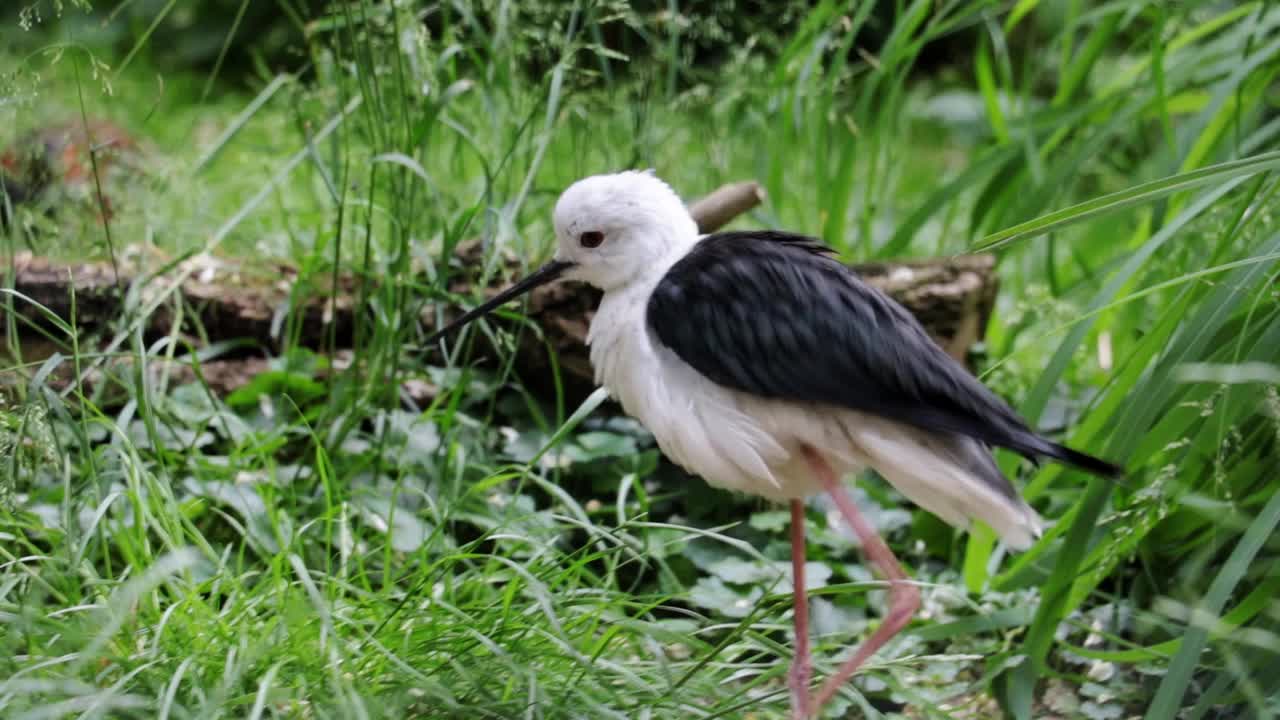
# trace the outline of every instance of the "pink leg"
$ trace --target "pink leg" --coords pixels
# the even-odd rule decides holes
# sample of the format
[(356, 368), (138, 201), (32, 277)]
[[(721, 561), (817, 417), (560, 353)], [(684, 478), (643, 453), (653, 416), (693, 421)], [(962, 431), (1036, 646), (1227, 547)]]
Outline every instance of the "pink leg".
[(804, 504), (802, 500), (790, 500), (794, 606), (795, 654), (788, 678), (788, 683), (792, 693), (792, 704), (793, 720), (808, 720), (810, 716), (809, 708), (810, 704), (809, 686), (811, 669), (808, 628), (808, 609), (805, 582), (805, 564), (806, 560)]
[(908, 624), (920, 605), (919, 589), (908, 582), (908, 577), (891, 551), (871, 525), (861, 514), (829, 464), (816, 450), (805, 446), (804, 454), (811, 468), (835, 502), (841, 513), (857, 535), (868, 559), (890, 582), (889, 610), (876, 632), (860, 646), (854, 656), (843, 664), (836, 673), (825, 682), (814, 698), (812, 708), (816, 714), (851, 677), (865, 661)]

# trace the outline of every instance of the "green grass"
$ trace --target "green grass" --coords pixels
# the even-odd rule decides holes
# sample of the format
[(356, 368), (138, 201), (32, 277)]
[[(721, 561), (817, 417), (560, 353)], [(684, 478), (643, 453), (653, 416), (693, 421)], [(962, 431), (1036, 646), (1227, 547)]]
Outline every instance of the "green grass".
[[(739, 223), (819, 234), (851, 260), (991, 250), (998, 255), (1002, 293), (977, 362), (982, 376), (1039, 425), (1082, 449), (1123, 461), (1129, 475), (1118, 485), (999, 457), (1052, 528), (1028, 553), (1003, 555), (987, 530), (956, 534), (871, 477), (860, 483), (863, 503), (924, 588), (926, 612), (845, 692), (830, 717), (1272, 717), (1279, 712), (1280, 607), (1277, 603), (1280, 436), (1277, 180), (1279, 13), (1268, 3), (1171, 5), (1145, 2), (900, 3), (893, 13), (819, 2), (786, 34), (736, 38), (720, 62), (692, 67), (679, 22), (611, 6), (494, 4), (477, 17), (468, 5), (360, 1), (312, 19), (302, 74), (259, 73), (250, 90), (206, 89), (208, 74), (157, 71), (140, 42), (124, 70), (93, 36), (43, 39), (62, 50), (4, 57), (0, 145), (52, 118), (110, 117), (150, 143), (142, 175), (126, 184), (109, 242), (91, 214), (68, 206), (51, 216), (22, 211), (1, 247), (65, 257), (105, 257), (138, 243), (175, 258), (194, 251), (292, 262), (315, 293), (329, 287), (338, 270), (379, 281), (363, 290), (354, 363), (326, 382), (284, 317), (278, 370), (245, 391), (220, 399), (199, 383), (171, 387), (140, 371), (108, 389), (54, 391), (46, 381), (58, 362), (87, 369), (109, 352), (145, 363), (234, 352), (226, 343), (196, 354), (180, 332), (143, 339), (126, 320), (97, 338), (55, 323), (61, 356), (24, 354), (9, 307), (30, 300), (4, 291), (7, 358), (0, 372), (0, 717), (786, 717), (790, 629), (785, 512), (715, 491), (662, 463), (645, 432), (604, 412), (597, 394), (581, 409), (528, 394), (511, 368), (473, 369), (466, 351), (446, 360), (425, 347), (415, 318), (442, 297), (450, 274), (489, 272), (445, 263), (458, 241), (477, 236), (534, 264), (550, 251), (550, 208), (561, 188), (587, 173), (652, 166), (688, 198), (747, 176), (765, 183), (770, 200)], [(823, 504), (809, 515), (820, 677), (873, 628), (884, 599), (846, 534), (828, 527)], [(978, 39), (939, 73), (912, 72), (927, 42), (972, 31)], [(406, 378), (431, 381), (443, 391), (428, 407), (407, 406), (394, 390)], [(626, 60), (599, 45), (625, 23), (643, 40)], [(132, 299), (134, 313), (155, 311), (170, 295)]]

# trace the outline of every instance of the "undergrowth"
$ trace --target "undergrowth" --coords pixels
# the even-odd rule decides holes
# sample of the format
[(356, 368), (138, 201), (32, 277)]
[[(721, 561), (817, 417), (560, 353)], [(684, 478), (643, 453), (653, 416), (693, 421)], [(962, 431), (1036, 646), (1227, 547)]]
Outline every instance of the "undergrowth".
[[(851, 261), (989, 250), (999, 257), (1000, 301), (973, 363), (1032, 423), (1080, 448), (1125, 463), (1119, 484), (999, 458), (1052, 528), (1028, 553), (1007, 555), (985, 528), (962, 535), (911, 507), (876, 477), (860, 478), (858, 497), (923, 588), (925, 611), (834, 703), (829, 717), (1270, 718), (1280, 710), (1277, 546), (1280, 340), (1276, 82), (1280, 17), (1270, 3), (918, 3), (789, 6), (785, 33), (685, 32), (679, 3), (650, 12), (621, 4), (356, 2), (303, 15), (306, 40), (287, 72), (259, 66), (241, 89), (151, 64), (147, 24), (122, 58), (81, 24), (43, 28), (38, 52), (4, 55), (0, 145), (48, 123), (107, 116), (146, 144), (140, 171), (117, 184), (108, 235), (93, 209), (94, 195), (15, 208), (3, 244), (6, 259), (25, 251), (65, 258), (222, 254), (261, 269), (282, 258), (318, 293), (331, 287), (336, 270), (368, 280), (349, 364), (338, 370), (291, 340), (286, 312), (270, 372), (226, 398), (202, 383), (170, 384), (143, 370), (95, 386), (50, 384), (57, 368), (91, 369), (111, 355), (144, 366), (174, 357), (193, 366), (242, 349), (229, 342), (198, 349), (184, 331), (144, 338), (136, 318), (172, 301), (173, 285), (133, 295), (118, 324), (95, 336), (56, 318), (39, 354), (15, 308), (34, 302), (12, 288), (16, 262), (7, 261), (0, 428), (0, 706), (3, 717), (785, 717), (791, 649), (785, 511), (712, 490), (662, 461), (645, 430), (613, 413), (598, 393), (579, 408), (529, 393), (507, 363), (474, 368), (465, 348), (446, 357), (427, 347), (417, 318), (440, 308), (452, 278), (500, 272), (448, 262), (458, 242), (482, 237), (490, 259), (512, 252), (531, 267), (551, 250), (550, 208), (561, 188), (584, 174), (650, 166), (690, 199), (733, 179), (758, 178), (770, 196), (741, 223), (819, 235)], [(808, 511), (819, 678), (877, 624), (885, 593), (819, 498)], [(947, 41), (964, 54), (926, 74), (920, 57)], [(423, 406), (396, 392), (409, 379), (439, 389)], [(696, 65), (688, 42), (712, 43), (724, 33), (723, 51)]]

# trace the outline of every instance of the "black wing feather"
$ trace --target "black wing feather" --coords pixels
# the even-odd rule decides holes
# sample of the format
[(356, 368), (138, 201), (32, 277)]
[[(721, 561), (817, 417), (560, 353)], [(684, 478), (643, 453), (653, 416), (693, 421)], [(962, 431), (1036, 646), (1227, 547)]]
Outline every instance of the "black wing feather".
[(1106, 477), (1120, 475), (1120, 467), (1040, 437), (1005, 403), (939, 347), (907, 310), (832, 257), (829, 249), (813, 238), (775, 231), (722, 232), (705, 237), (662, 278), (649, 300), (646, 318), (655, 337), (698, 371), (726, 387), (777, 399), (839, 405), (930, 430), (967, 435), (988, 445), (1008, 448), (1034, 460), (1045, 455)]

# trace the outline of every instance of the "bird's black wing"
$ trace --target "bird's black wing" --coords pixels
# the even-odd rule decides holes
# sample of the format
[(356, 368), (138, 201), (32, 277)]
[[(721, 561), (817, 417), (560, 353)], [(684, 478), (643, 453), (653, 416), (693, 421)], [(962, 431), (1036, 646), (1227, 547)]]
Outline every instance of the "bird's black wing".
[(1118, 475), (1117, 466), (1040, 437), (1005, 403), (939, 347), (911, 314), (881, 291), (870, 286), (829, 254), (829, 249), (813, 238), (782, 232), (723, 232), (705, 237), (666, 273), (655, 289), (647, 305), (647, 320), (653, 336), (687, 363), (717, 383), (744, 392), (784, 400), (838, 405), (929, 430), (966, 435), (989, 445), (1009, 448), (1030, 458), (1051, 457), (1100, 475)]

